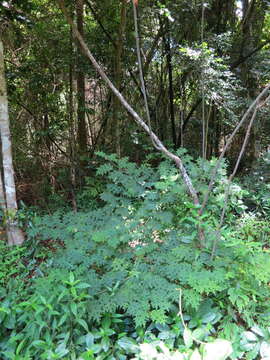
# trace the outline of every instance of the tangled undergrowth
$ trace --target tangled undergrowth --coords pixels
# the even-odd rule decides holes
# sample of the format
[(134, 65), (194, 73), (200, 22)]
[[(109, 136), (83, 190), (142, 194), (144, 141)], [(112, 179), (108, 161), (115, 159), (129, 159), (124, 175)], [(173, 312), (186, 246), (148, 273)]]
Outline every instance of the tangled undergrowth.
[[(0, 282), (2, 303), (0, 310), (0, 350), (2, 359), (192, 359), (214, 360), (231, 359), (267, 359), (270, 355), (270, 335), (268, 326), (270, 318), (269, 297), (270, 260), (269, 251), (269, 202), (265, 201), (266, 193), (256, 193), (256, 208), (250, 209), (250, 203), (254, 204), (254, 197), (249, 184), (234, 183), (231, 187), (226, 220), (220, 230), (218, 246), (213, 257), (213, 245), (216, 239), (220, 214), (224, 205), (226, 188), (228, 183), (225, 163), (220, 169), (206, 210), (202, 218), (198, 218), (198, 210), (190, 201), (177, 171), (166, 161), (161, 162), (158, 168), (153, 168), (146, 163), (139, 166), (124, 159), (118, 159), (113, 155), (100, 154), (104, 162), (98, 170), (102, 192), (98, 198), (86, 187), (80, 197), (84, 203), (84, 210), (76, 213), (59, 210), (52, 215), (32, 216), (28, 229), (28, 241), (25, 248), (10, 250), (2, 246), (7, 255), (1, 258)], [(185, 155), (185, 163), (200, 195), (204, 195), (215, 161), (194, 160)], [(205, 240), (203, 248), (198, 243), (198, 227), (204, 230)], [(7, 269), (10, 265), (15, 269), (11, 275)]]

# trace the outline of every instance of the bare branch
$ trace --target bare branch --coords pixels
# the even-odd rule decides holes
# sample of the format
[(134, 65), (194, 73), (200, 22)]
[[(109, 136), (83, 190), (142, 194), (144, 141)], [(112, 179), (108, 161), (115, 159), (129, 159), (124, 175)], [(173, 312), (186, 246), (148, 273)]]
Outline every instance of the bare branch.
[(119, 100), (123, 106), (130, 114), (133, 118), (136, 123), (152, 138), (158, 147), (160, 151), (174, 162), (179, 170), (190, 195), (192, 197), (194, 205), (199, 205), (199, 199), (197, 193), (187, 172), (180, 157), (176, 156), (167, 149), (156, 135), (141, 118), (137, 113), (126, 100), (123, 96), (114, 85), (108, 77), (102, 68), (93, 56), (85, 42), (81, 36), (77, 28), (73, 23), (65, 7), (63, 0), (57, 0), (60, 7), (67, 21), (72, 28), (74, 34), (81, 46), (82, 50), (90, 61), (94, 67), (111, 90)]
[[(141, 57), (141, 50), (139, 34), (138, 21), (138, 15), (137, 6), (134, 1), (133, 3), (133, 7), (134, 23), (135, 28), (136, 46), (139, 74), (141, 86), (141, 93), (142, 91), (145, 106), (147, 123), (150, 130), (151, 133), (151, 122), (149, 108), (145, 83), (144, 79), (142, 62)], [(160, 150), (158, 146), (155, 142), (151, 135), (151, 140), (152, 142), (154, 147), (158, 150)]]
[(252, 115), (252, 116), (247, 129), (243, 144), (242, 145), (241, 150), (238, 157), (233, 171), (228, 180), (228, 181), (225, 193), (224, 205), (222, 211), (219, 222), (218, 227), (216, 231), (216, 237), (213, 243), (211, 258), (213, 259), (214, 258), (217, 247), (219, 241), (221, 236), (220, 231), (224, 221), (226, 212), (228, 206), (228, 202), (230, 193), (231, 184), (234, 177), (236, 173), (243, 155), (249, 138), (251, 129), (253, 124), (256, 117), (257, 111), (259, 106), (257, 104)]
[(216, 165), (212, 173), (208, 188), (203, 201), (202, 206), (200, 210), (200, 214), (202, 214), (207, 204), (209, 197), (210, 194), (215, 182), (217, 172), (221, 165), (222, 159), (223, 159), (226, 152), (233, 139), (240, 128), (244, 123), (255, 106), (256, 107), (257, 107), (263, 97), (266, 95), (270, 88), (270, 82), (251, 104), (234, 130), (227, 141), (225, 145), (221, 154), (220, 155)]

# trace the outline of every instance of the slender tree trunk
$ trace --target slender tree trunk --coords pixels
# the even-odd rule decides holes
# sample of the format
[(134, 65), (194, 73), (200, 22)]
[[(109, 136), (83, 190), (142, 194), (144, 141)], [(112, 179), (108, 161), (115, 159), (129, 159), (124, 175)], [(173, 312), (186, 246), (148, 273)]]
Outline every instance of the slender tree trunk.
[(170, 30), (169, 21), (170, 20), (166, 19), (165, 20), (166, 31), (164, 31), (163, 39), (164, 43), (164, 47), (166, 55), (167, 64), (168, 78), (169, 103), (169, 107), (171, 123), (171, 131), (173, 143), (175, 148), (177, 147), (176, 127), (175, 122), (174, 100), (173, 78), (173, 73), (172, 58), (170, 41)]
[(67, 11), (63, 0), (57, 0), (60, 7), (68, 23), (72, 26), (73, 32), (76, 37), (80, 43), (83, 52), (91, 62), (93, 66), (113, 93), (116, 97), (117, 96), (122, 105), (128, 112), (132, 117), (137, 124), (148, 134), (154, 144), (155, 148), (161, 152), (169, 158), (175, 163), (181, 174), (184, 182), (195, 205), (200, 205), (199, 200), (197, 192), (194, 187), (185, 167), (180, 157), (176, 156), (167, 149), (156, 135), (148, 126), (138, 114), (131, 106), (111, 81), (107, 75), (91, 53), (84, 40), (81, 36), (77, 28), (73, 23)]
[[(257, 50), (261, 48), (263, 30), (267, 14), (267, 3), (263, 1), (249, 0), (242, 0), (243, 10), (243, 14), (241, 24), (241, 32), (242, 30), (240, 45), (238, 40), (234, 45), (234, 52), (239, 54), (239, 59), (232, 65), (237, 66), (238, 61), (240, 71), (238, 75), (241, 77), (242, 82), (248, 91), (248, 94), (251, 99), (257, 96), (260, 85), (260, 82), (256, 72), (252, 71), (250, 63), (245, 61), (251, 54), (255, 54)], [(255, 144), (256, 140), (261, 141), (260, 133), (256, 131), (256, 127), (252, 127), (248, 143), (240, 165), (238, 169), (241, 171), (242, 166), (247, 167), (251, 167), (254, 160), (256, 160), (256, 155)], [(247, 129), (242, 129), (232, 144), (232, 149), (235, 149), (235, 156), (232, 150), (232, 155), (237, 157)]]
[(74, 63), (73, 58), (74, 54), (73, 41), (72, 29), (70, 29), (70, 52), (69, 75), (69, 84), (68, 103), (69, 125), (69, 146), (70, 168), (70, 176), (71, 190), (72, 206), (74, 211), (77, 211), (77, 206), (75, 194), (76, 182), (75, 156), (75, 134), (76, 132), (74, 124), (74, 93), (73, 89), (74, 73)]
[[(72, 26), (73, 32), (77, 39), (80, 43), (82, 50), (88, 58), (94, 67), (111, 90), (115, 96), (117, 96), (119, 100), (122, 105), (128, 112), (132, 117), (137, 124), (148, 134), (151, 139), (153, 146), (174, 162), (179, 171), (191, 197), (193, 201), (194, 205), (199, 207), (200, 203), (197, 191), (194, 187), (181, 158), (175, 155), (167, 149), (157, 136), (138, 114), (130, 105), (108, 77), (102, 68), (93, 56), (80, 34), (78, 30), (72, 21), (65, 7), (63, 0), (58, 0), (58, 3), (65, 16), (68, 23)], [(199, 247), (203, 247), (205, 239), (204, 232), (200, 225), (198, 227)], [(136, 6), (136, 0), (133, 0)]]
[(1, 165), (0, 171), (1, 169), (0, 174), (0, 208), (3, 212), (4, 214), (6, 211), (6, 207), (5, 194), (3, 181), (2, 177), (3, 173), (3, 169)]
[[(80, 46), (77, 42), (77, 110), (78, 132), (78, 141), (79, 155), (81, 159), (80, 162), (83, 168), (85, 165), (85, 158), (87, 155), (87, 132), (85, 114), (85, 79), (83, 67), (83, 61), (82, 56), (80, 52)], [(76, 18), (77, 26), (78, 30), (84, 39), (84, 0), (76, 0), (76, 12), (77, 20)]]
[[(126, 23), (126, 10), (127, 0), (121, 0), (120, 19), (116, 44), (115, 70), (115, 83), (117, 88), (120, 89), (121, 84), (122, 80), (122, 65), (123, 45), (124, 35)], [(121, 139), (120, 141), (121, 133), (121, 104), (118, 98), (114, 97), (113, 115), (115, 127), (115, 138), (116, 142), (115, 146), (117, 155), (120, 157), (121, 153)]]
[(3, 47), (1, 40), (0, 41), (0, 127), (2, 151), (3, 173), (3, 183), (1, 178), (0, 190), (1, 202), (5, 212), (8, 242), (9, 245), (18, 245), (23, 243), (24, 237), (22, 230), (18, 226), (16, 219), (17, 206), (13, 166), (12, 159), (11, 144), (9, 124), (8, 107), (4, 70)]

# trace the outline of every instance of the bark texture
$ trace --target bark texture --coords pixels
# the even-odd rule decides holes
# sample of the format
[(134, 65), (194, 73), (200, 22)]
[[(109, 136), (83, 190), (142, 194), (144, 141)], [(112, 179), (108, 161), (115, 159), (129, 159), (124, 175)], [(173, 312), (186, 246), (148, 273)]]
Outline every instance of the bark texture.
[[(83, 66), (84, 64), (80, 51), (80, 46), (77, 42), (77, 108), (78, 130), (78, 136), (79, 156), (82, 158), (81, 163), (82, 168), (86, 165), (85, 160), (86, 155), (87, 157), (87, 129), (85, 115), (85, 78)], [(77, 19), (76, 20), (78, 30), (83, 39), (84, 37), (84, 0), (76, 0), (76, 15)]]
[(72, 27), (74, 35), (80, 43), (82, 50), (94, 67), (104, 81), (111, 90), (115, 96), (117, 96), (122, 105), (128, 112), (132, 117), (137, 124), (149, 135), (155, 145), (155, 148), (160, 151), (174, 162), (179, 170), (190, 195), (192, 198), (195, 205), (199, 205), (199, 200), (197, 192), (193, 186), (192, 182), (180, 157), (176, 156), (167, 149), (157, 136), (149, 127), (138, 114), (130, 105), (123, 96), (114, 85), (111, 81), (106, 74), (103, 69), (96, 60), (90, 51), (84, 40), (80, 34), (77, 28), (73, 23), (67, 11), (63, 0), (58, 0), (58, 3), (65, 16), (67, 21)]
[[(123, 51), (124, 37), (126, 22), (126, 12), (127, 0), (121, 0), (120, 17), (120, 21), (118, 30), (118, 34), (116, 44), (115, 68), (115, 85), (119, 90), (121, 85), (123, 76), (122, 61)], [(116, 147), (116, 152), (119, 157), (121, 156), (121, 111), (120, 113), (121, 105), (119, 99), (115, 95), (114, 100), (114, 106), (113, 110), (114, 114), (115, 133)]]
[(18, 226), (16, 219), (17, 205), (13, 165), (12, 160), (11, 143), (9, 123), (8, 108), (7, 96), (4, 72), (3, 45), (0, 39), (0, 128), (2, 152), (2, 163), (3, 181), (1, 189), (1, 204), (5, 213), (6, 223), (6, 228), (9, 245), (18, 245), (23, 243), (24, 237), (22, 230)]

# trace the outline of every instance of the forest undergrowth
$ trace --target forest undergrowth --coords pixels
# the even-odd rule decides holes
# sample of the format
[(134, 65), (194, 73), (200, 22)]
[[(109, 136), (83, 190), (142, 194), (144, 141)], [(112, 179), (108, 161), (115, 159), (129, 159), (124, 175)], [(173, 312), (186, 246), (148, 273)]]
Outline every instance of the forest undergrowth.
[[(158, 167), (150, 166), (152, 159), (138, 165), (124, 158), (99, 153), (100, 163), (93, 186), (93, 179), (87, 178), (85, 188), (77, 195), (78, 213), (68, 209), (64, 203), (48, 215), (39, 213), (33, 208), (20, 209), (19, 219), (25, 226), (27, 240), (22, 247), (7, 247), (1, 240), (0, 263), (0, 347), (1, 359), (23, 360), (32, 359), (124, 359), (188, 359), (192, 360), (259, 359), (270, 360), (270, 312), (269, 299), (270, 259), (269, 252), (270, 230), (270, 184), (267, 175), (270, 160), (266, 155), (247, 176), (243, 176), (231, 184), (226, 216), (222, 228), (218, 227), (225, 200), (228, 181), (225, 161), (218, 171), (208, 204), (202, 216), (198, 217), (198, 209), (190, 200), (177, 169), (166, 160), (159, 161)], [(201, 199), (207, 190), (210, 175), (218, 160), (195, 160), (182, 152), (186, 167)], [(198, 242), (198, 229), (204, 233), (204, 243)]]

